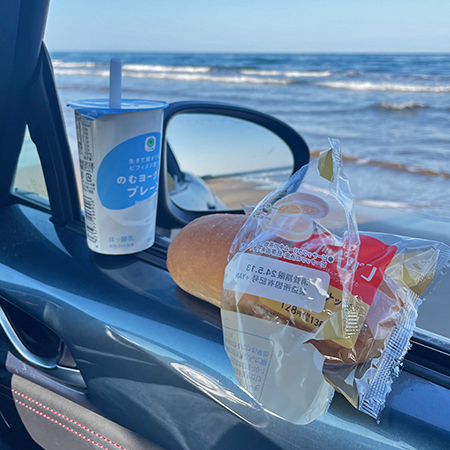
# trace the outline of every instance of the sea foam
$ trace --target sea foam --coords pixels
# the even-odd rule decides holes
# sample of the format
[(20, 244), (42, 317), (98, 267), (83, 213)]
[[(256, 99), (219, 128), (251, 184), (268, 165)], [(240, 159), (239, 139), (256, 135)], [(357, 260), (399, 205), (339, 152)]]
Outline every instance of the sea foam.
[(411, 101), (402, 103), (388, 102), (383, 102), (377, 103), (377, 107), (381, 108), (387, 111), (410, 111), (422, 109), (427, 107), (427, 105), (426, 104), (417, 102), (416, 102)]
[(208, 73), (211, 69), (210, 67), (192, 66), (174, 66), (158, 65), (136, 64), (123, 64), (123, 70), (128, 70), (132, 71), (145, 72), (147, 71), (152, 72), (171, 72), (194, 73)]
[(268, 70), (260, 70), (248, 69), (244, 69), (239, 71), (245, 75), (273, 76), (280, 76), (296, 78), (297, 77), (328, 77), (332, 75), (332, 71), (290, 71)]
[(419, 85), (395, 83), (377, 83), (365, 81), (331, 81), (329, 82), (320, 82), (316, 85), (337, 89), (344, 89), (360, 91), (387, 91), (412, 92), (446, 93), (450, 92), (450, 85), (432, 86), (434, 85)]
[[(246, 84), (263, 84), (282, 85), (291, 84), (291, 80), (285, 79), (256, 77), (241, 75), (217, 75), (201, 73), (187, 73), (169, 72), (147, 71), (125, 70), (125, 66), (121, 76), (125, 77), (134, 78), (153, 79), (170, 80), (190, 82), (216, 82), (223, 83)], [(97, 70), (57, 68), (53, 71), (58, 75), (81, 75), (94, 76), (109, 77), (109, 70)]]

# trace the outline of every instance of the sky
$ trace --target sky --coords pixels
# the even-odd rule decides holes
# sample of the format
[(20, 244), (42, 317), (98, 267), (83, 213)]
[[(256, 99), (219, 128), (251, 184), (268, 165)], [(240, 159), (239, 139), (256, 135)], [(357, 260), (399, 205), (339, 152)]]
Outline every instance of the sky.
[(50, 51), (223, 52), (284, 52), (295, 53), (334, 52), (371, 53), (398, 52), (450, 52), (450, 0), (220, 0), (99, 0), (51, 0), (45, 37), (46, 44)]

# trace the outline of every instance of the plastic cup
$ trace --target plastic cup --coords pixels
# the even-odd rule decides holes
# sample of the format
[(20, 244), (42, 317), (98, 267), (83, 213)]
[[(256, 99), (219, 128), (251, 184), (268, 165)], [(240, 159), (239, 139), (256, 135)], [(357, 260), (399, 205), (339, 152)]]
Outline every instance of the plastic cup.
[(109, 100), (83, 100), (69, 103), (75, 110), (75, 116), (82, 183), (87, 241), (89, 248), (98, 253), (114, 255), (135, 253), (146, 249), (153, 245), (155, 238), (156, 218), (163, 118), (164, 109), (168, 106), (166, 102), (138, 100), (122, 100), (118, 107), (110, 107)]

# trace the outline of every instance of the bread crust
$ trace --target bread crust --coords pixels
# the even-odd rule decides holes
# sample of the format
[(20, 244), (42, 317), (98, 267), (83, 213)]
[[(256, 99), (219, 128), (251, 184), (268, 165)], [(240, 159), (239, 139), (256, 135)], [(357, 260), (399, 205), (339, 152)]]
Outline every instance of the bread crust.
[(236, 234), (246, 221), (247, 217), (243, 215), (229, 214), (214, 214), (201, 217), (186, 225), (175, 237), (169, 247), (167, 258), (167, 267), (177, 285), (189, 293), (219, 307), (221, 306), (221, 291), (230, 248)]

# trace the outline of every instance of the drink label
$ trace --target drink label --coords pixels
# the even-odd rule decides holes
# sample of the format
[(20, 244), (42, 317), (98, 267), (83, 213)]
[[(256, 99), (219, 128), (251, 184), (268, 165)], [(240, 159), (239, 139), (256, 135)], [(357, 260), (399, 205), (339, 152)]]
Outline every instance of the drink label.
[(115, 210), (127, 208), (149, 198), (157, 192), (160, 161), (160, 148), (161, 134), (157, 132), (142, 135), (128, 140), (115, 147), (105, 156), (98, 169), (97, 182), (98, 193), (100, 201), (105, 208)]

